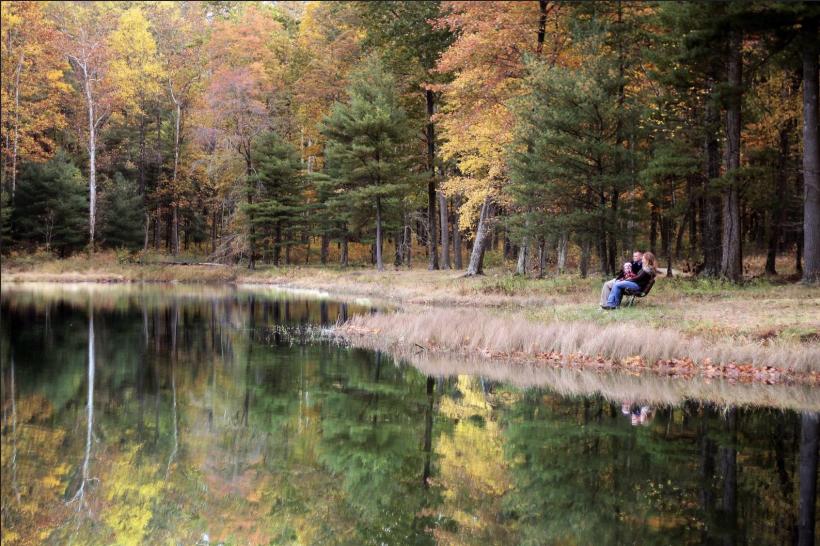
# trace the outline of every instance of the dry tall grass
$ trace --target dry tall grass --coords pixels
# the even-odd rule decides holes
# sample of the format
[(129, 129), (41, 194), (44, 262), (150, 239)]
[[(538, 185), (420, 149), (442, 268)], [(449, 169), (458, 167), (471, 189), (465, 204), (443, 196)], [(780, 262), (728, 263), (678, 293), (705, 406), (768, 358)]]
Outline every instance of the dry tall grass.
[(793, 346), (719, 342), (712, 343), (671, 330), (655, 328), (635, 322), (605, 325), (582, 321), (535, 323), (510, 314), (500, 315), (478, 310), (418, 309), (353, 317), (348, 324), (348, 328), (362, 328), (377, 331), (385, 343), (438, 347), (447, 350), (481, 353), (522, 353), (526, 355), (553, 352), (564, 354), (582, 353), (586, 355), (617, 359), (640, 356), (648, 362), (672, 359), (690, 358), (699, 363), (709, 359), (715, 363), (751, 363), (757, 366), (770, 366), (798, 371), (820, 371), (820, 345)]

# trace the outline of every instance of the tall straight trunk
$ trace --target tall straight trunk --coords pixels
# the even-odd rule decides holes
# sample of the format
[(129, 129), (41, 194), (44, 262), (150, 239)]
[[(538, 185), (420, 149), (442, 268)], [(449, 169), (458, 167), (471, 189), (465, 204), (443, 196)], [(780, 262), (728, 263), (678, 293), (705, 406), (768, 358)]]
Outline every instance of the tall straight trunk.
[[(519, 250), (516, 267), (516, 275), (526, 275), (526, 267), (528, 259), (529, 237), (528, 235), (524, 235)], [(524, 229), (529, 229), (529, 220), (527, 220), (527, 225)]]
[[(561, 233), (557, 243), (557, 268), (558, 274), (563, 274), (566, 268), (566, 262), (569, 238), (567, 233)], [(588, 263), (588, 258), (589, 250), (588, 243), (586, 243), (587, 265)], [(582, 265), (583, 276), (586, 276), (585, 268), (588, 266)]]
[(726, 173), (729, 178), (729, 183), (722, 193), (721, 276), (733, 281), (740, 281), (742, 276), (740, 199), (737, 182), (731, 178), (740, 167), (742, 56), (742, 33), (738, 30), (734, 29), (729, 32), (728, 70), (728, 84), (731, 89), (726, 115), (727, 158), (726, 163)]
[(818, 440), (820, 417), (817, 413), (802, 413), (801, 422), (801, 433), (799, 467), (799, 491), (798, 530), (798, 546), (809, 546), (814, 545), (815, 514), (817, 473), (818, 465)]
[(658, 231), (659, 217), (657, 205), (654, 200), (650, 202), (650, 226), (649, 249), (653, 254), (657, 254), (657, 245)]
[(215, 207), (212, 215), (211, 232), (211, 253), (214, 254), (216, 250), (217, 223), (217, 212)]
[(488, 195), (485, 198), (480, 214), (479, 222), (477, 228), (470, 259), (466, 273), (466, 276), (474, 276), (480, 274), (482, 270), (484, 251), (489, 238), (489, 220), (492, 213), (493, 204), (492, 197)]
[(282, 230), (281, 221), (278, 221), (276, 224), (274, 236), (273, 261), (274, 265), (279, 266), (280, 264), (282, 241)]
[(171, 95), (174, 101), (176, 108), (174, 142), (174, 158), (171, 189), (172, 193), (173, 222), (172, 245), (172, 253), (176, 256), (179, 251), (179, 230), (178, 207), (176, 202), (177, 184), (179, 156), (180, 138), (180, 130), (181, 106), (179, 102), (174, 96), (172, 91)]
[(591, 242), (586, 238), (581, 245), (581, 253), (579, 265), (580, 275), (582, 278), (586, 278), (588, 275), (589, 266), (591, 250)]
[(91, 87), (90, 76), (84, 67), (86, 104), (87, 108), (89, 129), (88, 142), (89, 164), (89, 226), (90, 244), (92, 249), (94, 248), (95, 236), (96, 212), (96, 133), (97, 124), (95, 117), (95, 107)]
[(820, 83), (818, 76), (818, 19), (804, 21), (802, 33), (805, 41), (802, 48), (803, 68), (803, 169), (804, 191), (803, 254), (803, 282), (820, 282), (820, 143), (818, 139), (818, 88)]
[(394, 240), (395, 244), (394, 257), (394, 266), (399, 267), (402, 265), (403, 257), (403, 245), (402, 241), (404, 234), (404, 230), (402, 229), (395, 233)]
[(441, 245), (441, 256), (440, 263), (441, 269), (451, 269), (451, 266), (449, 252), (450, 248), (447, 198), (442, 191), (438, 192), (439, 201)]
[(453, 202), (452, 213), (453, 244), (454, 266), (456, 270), (461, 270), (463, 266), (462, 253), (462, 238), (459, 226), (459, 213), (458, 211), (461, 205), (461, 199), (459, 195), (455, 195)]
[[(246, 197), (248, 206), (253, 205), (253, 190), (254, 190), (252, 177), (253, 169), (251, 157), (251, 146), (248, 142), (244, 151), (246, 163), (246, 189), (247, 193)], [(254, 217), (249, 206), (248, 216), (249, 228), (249, 261), (248, 268), (252, 270), (255, 269), (256, 249)]]
[(340, 265), (346, 268), (349, 264), (349, 236), (347, 232), (347, 228), (345, 225), (345, 232), (343, 236), (341, 245), (340, 254)]
[(705, 112), (705, 173), (701, 223), (701, 236), (704, 260), (702, 274), (707, 277), (717, 277), (720, 273), (721, 245), (720, 239), (721, 233), (720, 206), (719, 199), (714, 188), (716, 179), (720, 176), (720, 147), (718, 139), (719, 123), (719, 111), (714, 97), (716, 90), (717, 69), (713, 68), (708, 78), (708, 88), (710, 97), (707, 101)]
[(428, 118), (426, 131), (428, 162), (428, 167), (430, 171), (430, 180), (428, 183), (428, 213), (427, 217), (428, 225), (427, 243), (429, 260), (428, 269), (433, 270), (439, 268), (436, 244), (436, 197), (435, 164), (435, 130), (432, 118), (435, 112), (434, 95), (431, 90), (426, 90), (425, 94), (427, 118)]
[(542, 237), (539, 241), (538, 248), (538, 261), (539, 259), (538, 277), (539, 279), (545, 277), (546, 266), (546, 262), (547, 244), (546, 239)]
[(14, 95), (14, 107), (15, 109), (13, 130), (12, 151), (11, 180), (11, 202), (13, 205), (16, 188), (17, 163), (18, 155), (19, 129), (19, 107), (20, 81), (23, 65), (25, 58), (24, 53), (21, 52), (15, 72)]
[(776, 259), (780, 244), (780, 239), (785, 219), (786, 202), (786, 190), (788, 182), (788, 160), (790, 153), (790, 132), (794, 128), (793, 123), (787, 121), (779, 131), (779, 155), (777, 164), (775, 197), (771, 212), (769, 225), (767, 258), (765, 268), (765, 273), (773, 275), (777, 274), (776, 267)]
[(375, 204), (376, 208), (376, 240), (375, 245), (376, 265), (377, 271), (383, 271), (384, 269), (382, 253), (382, 235), (381, 212), (381, 200), (377, 195)]
[(329, 254), (329, 247), (330, 241), (329, 237), (326, 233), (322, 233), (321, 237), (320, 254), (320, 262), (322, 265), (326, 265)]
[(161, 224), (161, 205), (157, 204), (154, 221), (154, 248), (158, 251), (160, 247), (161, 233), (160, 234)]

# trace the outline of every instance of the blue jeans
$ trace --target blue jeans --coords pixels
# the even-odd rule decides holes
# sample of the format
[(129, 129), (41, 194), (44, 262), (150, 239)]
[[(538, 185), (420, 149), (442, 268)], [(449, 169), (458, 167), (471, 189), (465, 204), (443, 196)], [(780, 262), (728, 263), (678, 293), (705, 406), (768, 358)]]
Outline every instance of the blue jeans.
[(607, 304), (610, 307), (619, 307), (622, 298), (624, 290), (631, 289), (631, 290), (640, 291), (640, 287), (637, 283), (630, 281), (617, 281), (614, 285), (609, 297)]

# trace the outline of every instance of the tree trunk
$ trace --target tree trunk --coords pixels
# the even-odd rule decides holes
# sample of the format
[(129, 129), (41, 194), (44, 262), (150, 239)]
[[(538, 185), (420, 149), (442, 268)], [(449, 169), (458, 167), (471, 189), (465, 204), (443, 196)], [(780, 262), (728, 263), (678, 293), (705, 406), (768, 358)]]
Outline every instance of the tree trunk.
[(454, 265), (456, 270), (461, 270), (463, 266), (462, 253), (462, 238), (459, 227), (459, 208), (461, 205), (461, 199), (459, 195), (455, 195), (453, 202), (452, 213), (453, 245)]
[(172, 177), (171, 192), (173, 215), (172, 252), (175, 257), (179, 251), (179, 239), (177, 193), (177, 185), (179, 154), (180, 128), (181, 108), (180, 104), (174, 96), (172, 92), (172, 97), (174, 101), (176, 109), (175, 124), (174, 151), (174, 160)]
[(171, 245), (172, 255), (177, 256), (179, 252), (179, 228), (178, 207), (175, 203), (172, 206), (172, 224)]
[[(558, 240), (557, 247), (557, 268), (558, 274), (563, 274), (565, 270), (568, 246), (568, 240), (569, 238), (567, 233), (561, 233)], [(585, 243), (586, 253), (586, 262), (582, 264), (582, 275), (586, 277), (586, 269), (588, 266), (589, 242)], [(583, 256), (582, 261), (583, 263)]]
[[(525, 276), (528, 257), (529, 238), (528, 234), (523, 236), (521, 245), (519, 249), (518, 257), (516, 267), (516, 275)], [(524, 229), (528, 229), (527, 225)], [(529, 221), (526, 222), (529, 224)]]
[(466, 273), (466, 276), (474, 276), (480, 274), (482, 270), (484, 250), (487, 243), (489, 232), (489, 220), (492, 213), (493, 201), (490, 195), (486, 196), (482, 207), (474, 241), (470, 259)]
[(720, 175), (720, 148), (717, 135), (719, 128), (719, 114), (717, 104), (715, 103), (716, 71), (714, 68), (708, 79), (709, 98), (706, 105), (705, 114), (706, 135), (705, 142), (705, 153), (706, 159), (701, 221), (701, 235), (704, 261), (702, 275), (706, 277), (717, 277), (720, 273), (721, 246), (720, 237), (721, 230), (720, 221), (720, 204), (714, 188), (715, 181)]
[[(246, 179), (247, 203), (250, 207), (253, 203), (253, 182), (252, 177), (253, 169), (250, 154), (250, 142), (245, 149), (246, 171)], [(251, 270), (255, 269), (255, 258), (256, 251), (255, 230), (253, 214), (249, 207), (248, 213), (249, 231), (249, 261), (248, 268)]]
[(11, 183), (11, 202), (13, 206), (15, 196), (19, 137), (19, 107), (20, 79), (25, 58), (24, 53), (21, 52), (15, 72), (14, 97), (14, 105), (15, 110), (14, 119), (12, 150)]
[(94, 103), (91, 88), (90, 76), (84, 68), (84, 76), (85, 80), (84, 84), (86, 97), (89, 126), (88, 146), (89, 160), (89, 225), (90, 245), (93, 251), (95, 240), (96, 207), (96, 122), (94, 108)]
[(438, 193), (439, 199), (441, 246), (441, 256), (440, 263), (441, 269), (451, 269), (449, 253), (450, 248), (449, 233), (448, 212), (447, 199), (443, 192), (439, 191)]
[(330, 241), (328, 236), (325, 232), (321, 235), (320, 258), (320, 262), (322, 265), (326, 265), (329, 254), (329, 245)]
[(381, 213), (381, 202), (380, 197), (376, 197), (376, 240), (375, 245), (376, 265), (377, 271), (383, 271), (384, 269), (382, 253), (382, 236)]
[(426, 90), (425, 94), (427, 115), (428, 119), (427, 124), (427, 143), (428, 165), (430, 172), (430, 180), (428, 184), (428, 232), (427, 241), (429, 262), (428, 267), (429, 270), (434, 270), (439, 268), (436, 244), (436, 192), (435, 169), (435, 130), (432, 118), (434, 114), (434, 93), (430, 90)]
[(546, 269), (546, 248), (547, 244), (545, 238), (542, 237), (539, 242), (538, 249), (538, 257), (539, 261), (538, 276), (539, 279), (544, 278)]
[(581, 278), (586, 278), (588, 274), (590, 257), (591, 251), (591, 242), (586, 238), (581, 245), (581, 254), (579, 266), (580, 274)]
[(721, 276), (736, 282), (742, 279), (741, 233), (740, 218), (740, 199), (737, 182), (731, 178), (740, 167), (741, 112), (742, 58), (742, 32), (732, 29), (729, 34), (728, 73), (728, 84), (731, 89), (726, 115), (727, 158), (726, 165), (726, 174), (729, 179), (727, 186), (722, 193), (722, 235)]
[(803, 257), (803, 282), (820, 282), (820, 143), (818, 139), (818, 88), (820, 83), (818, 76), (818, 20), (814, 19), (804, 22), (802, 33), (806, 42), (802, 48), (803, 66), (803, 172), (804, 188)]
[(765, 268), (765, 274), (776, 275), (776, 259), (780, 244), (780, 239), (785, 218), (786, 202), (786, 191), (788, 180), (788, 160), (790, 152), (790, 133), (793, 128), (793, 123), (787, 121), (779, 132), (779, 153), (777, 166), (775, 195), (769, 225), (767, 258)]
[(818, 452), (819, 414), (806, 412), (801, 415), (801, 433), (799, 467), (799, 496), (798, 529), (798, 546), (810, 546), (814, 545), (816, 490), (818, 462)]
[(340, 253), (340, 262), (341, 266), (346, 267), (349, 265), (349, 256), (348, 252), (349, 248), (349, 237), (346, 231), (343, 236)]

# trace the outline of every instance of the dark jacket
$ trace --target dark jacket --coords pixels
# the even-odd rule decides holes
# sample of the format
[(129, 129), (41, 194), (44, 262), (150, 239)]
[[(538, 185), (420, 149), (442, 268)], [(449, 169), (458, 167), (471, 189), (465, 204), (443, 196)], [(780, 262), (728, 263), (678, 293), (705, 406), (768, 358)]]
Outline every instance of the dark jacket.
[(639, 285), (641, 292), (644, 292), (646, 288), (650, 281), (654, 279), (656, 274), (655, 271), (650, 272), (648, 269), (642, 268), (636, 277), (628, 280)]
[[(642, 262), (640, 261), (634, 261), (636, 262), (631, 262), (633, 274), (635, 272), (640, 272), (642, 269)], [(624, 275), (623, 268), (621, 268), (621, 269), (617, 275), (615, 280), (622, 280), (624, 279)]]

